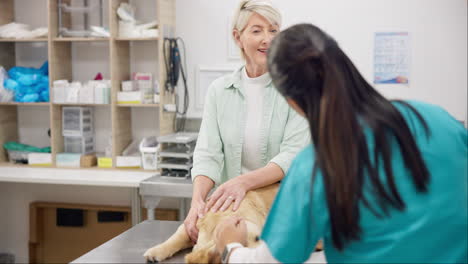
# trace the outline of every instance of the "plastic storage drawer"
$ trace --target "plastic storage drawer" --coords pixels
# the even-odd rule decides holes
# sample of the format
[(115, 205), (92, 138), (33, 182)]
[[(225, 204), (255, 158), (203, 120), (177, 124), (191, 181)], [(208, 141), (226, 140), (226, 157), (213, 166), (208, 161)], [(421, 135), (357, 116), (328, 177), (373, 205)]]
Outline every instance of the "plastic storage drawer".
[(64, 141), (65, 151), (67, 153), (76, 153), (87, 154), (95, 152), (95, 146), (94, 137), (90, 136), (91, 137), (64, 137)]
[(63, 127), (62, 132), (63, 136), (71, 136), (75, 137), (80, 136), (90, 136), (93, 132), (93, 113), (92, 108), (88, 107), (63, 107), (62, 114), (62, 123)]

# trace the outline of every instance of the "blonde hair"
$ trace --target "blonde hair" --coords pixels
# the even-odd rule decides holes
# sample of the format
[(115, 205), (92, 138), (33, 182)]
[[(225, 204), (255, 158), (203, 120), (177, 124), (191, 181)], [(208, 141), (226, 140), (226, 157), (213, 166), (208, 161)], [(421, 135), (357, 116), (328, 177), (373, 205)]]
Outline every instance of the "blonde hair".
[[(251, 16), (256, 13), (262, 16), (266, 19), (272, 24), (281, 27), (282, 19), (280, 12), (273, 5), (270, 0), (242, 0), (237, 8), (233, 17), (232, 26), (232, 31), (237, 30), (240, 34), (245, 29)], [(241, 48), (241, 55), (245, 58), (244, 52)]]

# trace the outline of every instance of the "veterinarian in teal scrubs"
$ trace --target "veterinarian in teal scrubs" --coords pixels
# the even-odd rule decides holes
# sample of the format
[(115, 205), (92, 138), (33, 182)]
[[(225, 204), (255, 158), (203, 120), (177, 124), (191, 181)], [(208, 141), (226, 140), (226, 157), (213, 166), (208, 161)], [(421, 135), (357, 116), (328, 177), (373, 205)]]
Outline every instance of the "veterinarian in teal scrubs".
[(468, 134), (466, 129), (443, 109), (437, 106), (417, 101), (388, 101), (369, 85), (334, 40), (320, 29), (310, 24), (299, 24), (284, 31), (273, 40), (268, 57), (269, 70), (276, 87), (294, 108), (309, 120), (313, 144), (305, 148), (296, 158), (284, 179), (261, 235), (262, 244), (256, 249), (243, 248), (231, 242), (245, 242), (245, 223), (238, 218), (225, 223), (217, 235), (217, 247), (220, 254), (224, 251), (231, 263), (248, 262), (280, 262), (299, 263), (314, 259), (313, 251), (318, 240), (323, 238), (327, 262), (335, 263), (468, 263), (468, 195), (467, 191), (468, 169)]

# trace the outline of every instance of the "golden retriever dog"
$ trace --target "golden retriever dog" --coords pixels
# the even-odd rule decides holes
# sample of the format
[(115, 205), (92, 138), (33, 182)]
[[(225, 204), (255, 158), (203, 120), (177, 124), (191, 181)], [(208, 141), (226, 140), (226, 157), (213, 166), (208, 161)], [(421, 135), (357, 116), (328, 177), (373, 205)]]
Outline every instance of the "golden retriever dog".
[[(199, 230), (198, 240), (191, 253), (185, 256), (186, 263), (220, 263), (220, 257), (215, 248), (214, 235), (218, 224), (230, 217), (235, 216), (243, 218), (246, 222), (248, 235), (247, 242), (247, 247), (255, 247), (258, 243), (258, 237), (260, 234), (268, 213), (278, 190), (279, 184), (273, 184), (247, 193), (236, 212), (231, 211), (233, 204), (223, 212), (219, 211), (215, 213), (209, 212), (202, 218), (197, 221), (197, 227)], [(172, 256), (179, 251), (193, 246), (183, 223), (172, 236), (164, 242), (147, 250), (144, 255), (147, 261), (162, 261)]]
[[(215, 213), (209, 212), (202, 218), (198, 220), (197, 225), (199, 232), (198, 240), (191, 253), (185, 256), (185, 263), (221, 263), (221, 258), (215, 248), (214, 236), (217, 231), (217, 224), (229, 218), (235, 216), (244, 219), (246, 223), (248, 236), (247, 239), (247, 247), (256, 247), (258, 244), (258, 237), (261, 232), (268, 213), (278, 190), (279, 185), (278, 183), (248, 192), (236, 212), (231, 211), (232, 204), (228, 209), (223, 212), (219, 211)], [(164, 242), (149, 249), (144, 254), (146, 261), (162, 261), (172, 256), (176, 253), (184, 249), (192, 247), (191, 241), (186, 231), (183, 223), (172, 236)], [(316, 248), (321, 249), (321, 243)]]

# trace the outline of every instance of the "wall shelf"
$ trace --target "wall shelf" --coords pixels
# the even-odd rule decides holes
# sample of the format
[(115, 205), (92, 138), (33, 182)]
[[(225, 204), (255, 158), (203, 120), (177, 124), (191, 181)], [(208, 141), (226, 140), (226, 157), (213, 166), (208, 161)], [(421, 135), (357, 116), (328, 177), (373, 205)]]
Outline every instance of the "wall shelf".
[(45, 102), (29, 103), (10, 102), (2, 102), (1, 104), (0, 102), (0, 106), (50, 106), (50, 104), (49, 102)]
[(93, 104), (77, 103), (51, 103), (55, 106), (90, 106), (88, 107), (97, 106), (101, 106), (105, 107), (109, 106), (110, 108), (111, 104)]
[(117, 41), (156, 41), (160, 39), (156, 37), (154, 38), (122, 38), (118, 37), (114, 39)]
[(0, 42), (14, 42), (12, 43), (19, 42), (46, 42), (49, 40), (46, 38), (32, 38), (18, 39), (14, 39), (0, 38)]
[(159, 104), (117, 104), (117, 107), (141, 107), (152, 108), (156, 108), (160, 106)]
[[(64, 140), (62, 134), (62, 107), (67, 106), (81, 106), (98, 107), (95, 112), (100, 112), (102, 121), (95, 119), (95, 127), (100, 126), (109, 129), (109, 136), (105, 139), (112, 138), (112, 156), (114, 167), (109, 170), (149, 172), (141, 169), (121, 169), (115, 167), (116, 159), (134, 138), (134, 133), (139, 133), (139, 127), (135, 129), (131, 126), (142, 125), (139, 114), (148, 114), (146, 109), (157, 111), (158, 117), (154, 127), (149, 127), (151, 135), (165, 135), (173, 132), (174, 124), (174, 113), (164, 112), (158, 104), (132, 105), (134, 104), (121, 105), (117, 104), (117, 94), (120, 90), (121, 82), (130, 79), (132, 59), (142, 60), (142, 57), (132, 57), (131, 42), (141, 42), (154, 44), (154, 58), (144, 57), (145, 65), (155, 69), (154, 77), (159, 83), (159, 87), (164, 87), (166, 77), (163, 56), (163, 43), (156, 38), (118, 38), (118, 18), (116, 11), (121, 3), (127, 3), (128, 0), (104, 0), (108, 14), (106, 23), (111, 36), (105, 38), (85, 37), (58, 37), (58, 24), (59, 19), (58, 8), (59, 0), (47, 0), (47, 13), (43, 14), (47, 19), (48, 34), (47, 38), (26, 39), (0, 39), (0, 65), (4, 66), (7, 70), (16, 65), (16, 42), (47, 42), (47, 58), (49, 62), (49, 87), (55, 80), (65, 80), (72, 81), (84, 79), (78, 77), (74, 78), (74, 67), (78, 67), (74, 62), (83, 58), (71, 54), (78, 49), (103, 49), (102, 57), (90, 57), (84, 58), (92, 66), (96, 67), (95, 72), (100, 72), (103, 64), (110, 71), (105, 75), (111, 82), (110, 104), (52, 103), (0, 103), (0, 168), (6, 166), (33, 167), (26, 165), (15, 165), (7, 162), (7, 155), (2, 146), (6, 141), (20, 141), (18, 117), (21, 113), (18, 106), (49, 106), (48, 117), (51, 132), (50, 141), (53, 162), (52, 169), (56, 169), (56, 155), (64, 151)], [(175, 13), (176, 4), (174, 0), (147, 0), (152, 2), (153, 13), (159, 24), (159, 36), (171, 38), (176, 26)], [(15, 21), (15, 0), (0, 0), (0, 25)], [(175, 99), (173, 94), (166, 93), (162, 90), (160, 96), (160, 104), (173, 103)], [(61, 18), (63, 27), (72, 28), (72, 19), (70, 13), (63, 13)], [(100, 45), (79, 44), (79, 43), (107, 43), (104, 47)], [(50, 101), (54, 98), (53, 89), (49, 89)], [(69, 5), (73, 0), (60, 0)], [(95, 71), (87, 67), (86, 71)], [(100, 66), (93, 64), (96, 60)], [(131, 114), (136, 110), (138, 114)], [(140, 1), (135, 1), (136, 6)], [(33, 110), (32, 115), (37, 114)], [(102, 170), (108, 169), (92, 168)]]
[(88, 37), (90, 38), (84, 37), (59, 37), (51, 39), (56, 42), (101, 42), (108, 41), (111, 39), (109, 38), (98, 38)]

